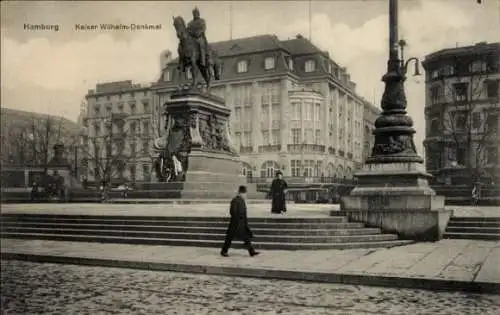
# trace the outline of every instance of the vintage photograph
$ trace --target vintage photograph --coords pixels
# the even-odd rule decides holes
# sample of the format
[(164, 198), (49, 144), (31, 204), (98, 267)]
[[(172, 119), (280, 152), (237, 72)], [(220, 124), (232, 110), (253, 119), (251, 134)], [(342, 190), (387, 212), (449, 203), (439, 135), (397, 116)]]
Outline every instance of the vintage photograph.
[(314, 0), (234, 1), (1, 1), (1, 91), (0, 170), (1, 314), (345, 314), (462, 314), (475, 315), (500, 314), (500, 0)]

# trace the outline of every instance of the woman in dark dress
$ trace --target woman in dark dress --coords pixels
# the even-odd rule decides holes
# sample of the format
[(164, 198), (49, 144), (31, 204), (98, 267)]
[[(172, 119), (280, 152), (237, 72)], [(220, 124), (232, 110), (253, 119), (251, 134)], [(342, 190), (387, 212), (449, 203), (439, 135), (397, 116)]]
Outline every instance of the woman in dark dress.
[(271, 187), (272, 208), (271, 211), (273, 213), (279, 213), (286, 212), (286, 208), (285, 197), (286, 193), (287, 185), (286, 181), (282, 179), (282, 173), (283, 172), (279, 171), (276, 173), (276, 177), (273, 181)]

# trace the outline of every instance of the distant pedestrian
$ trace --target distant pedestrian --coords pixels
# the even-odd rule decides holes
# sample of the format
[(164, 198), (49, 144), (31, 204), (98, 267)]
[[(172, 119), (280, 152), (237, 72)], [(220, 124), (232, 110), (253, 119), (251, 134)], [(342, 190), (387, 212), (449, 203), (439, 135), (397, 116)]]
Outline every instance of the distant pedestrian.
[(286, 181), (282, 177), (282, 173), (283, 172), (279, 171), (276, 173), (276, 177), (273, 181), (271, 185), (271, 192), (272, 204), (271, 213), (283, 213), (287, 211), (286, 206), (286, 191), (288, 187)]
[(472, 190), (472, 204), (473, 206), (477, 206), (479, 202), (480, 195), (480, 191), (478, 186), (475, 184)]
[(224, 244), (220, 254), (225, 257), (228, 257), (228, 251), (233, 239), (236, 238), (244, 241), (245, 246), (246, 246), (250, 256), (256, 256), (260, 252), (256, 252), (251, 243), (251, 238), (253, 238), (253, 234), (248, 225), (246, 201), (245, 203), (247, 190), (246, 186), (240, 186), (238, 190), (238, 195), (231, 200), (230, 207), (230, 222), (227, 230)]
[(35, 180), (32, 185), (31, 196), (31, 200), (32, 202), (39, 201), (39, 193), (40, 195), (38, 183)]

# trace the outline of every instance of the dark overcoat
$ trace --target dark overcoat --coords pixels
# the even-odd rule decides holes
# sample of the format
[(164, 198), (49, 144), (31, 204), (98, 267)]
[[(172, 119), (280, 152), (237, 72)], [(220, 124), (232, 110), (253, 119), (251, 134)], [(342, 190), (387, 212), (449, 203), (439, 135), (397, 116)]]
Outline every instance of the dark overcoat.
[(281, 213), (282, 211), (286, 211), (286, 196), (285, 191), (288, 187), (286, 182), (282, 179), (274, 179), (271, 186), (271, 192), (270, 190), (272, 201), (272, 207), (271, 212)]
[(227, 231), (227, 235), (233, 238), (244, 240), (252, 238), (253, 234), (248, 225), (247, 214), (247, 209), (245, 200), (240, 196), (236, 196), (231, 200), (230, 209), (230, 214), (231, 216), (229, 225)]

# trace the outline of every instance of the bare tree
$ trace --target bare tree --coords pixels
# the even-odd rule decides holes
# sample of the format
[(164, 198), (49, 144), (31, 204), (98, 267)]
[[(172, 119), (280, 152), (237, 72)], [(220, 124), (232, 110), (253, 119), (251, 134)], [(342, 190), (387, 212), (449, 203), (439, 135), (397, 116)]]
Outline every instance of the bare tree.
[[(93, 168), (91, 172), (96, 180), (104, 181), (108, 184), (114, 179), (118, 178), (121, 181), (125, 181), (124, 174), (127, 165), (135, 165), (136, 158), (145, 152), (147, 147), (149, 152), (149, 144), (138, 147), (135, 139), (136, 131), (136, 127), (125, 128), (125, 120), (121, 115), (115, 114), (105, 120), (105, 129), (96, 136), (90, 138), (84, 152), (84, 164), (90, 164)], [(127, 141), (129, 145), (128, 150), (126, 146)]]
[(441, 108), (441, 123), (445, 146), (453, 153), (447, 159), (453, 161), (453, 167), (463, 167), (463, 177), (471, 180), (467, 183), (471, 185), (485, 176), (489, 177), (493, 174), (488, 174), (492, 163), (496, 164), (496, 152), (498, 144), (498, 137), (497, 130), (500, 105), (498, 94), (498, 78), (492, 78), (498, 72), (497, 55), (480, 53), (462, 57), (454, 57), (451, 63), (442, 69), (441, 80), (431, 88), (431, 98), (437, 99), (444, 104)]
[(47, 165), (52, 154), (52, 148), (54, 144), (61, 142), (65, 145), (69, 143), (72, 133), (64, 129), (62, 123), (62, 117), (56, 118), (48, 115), (44, 118), (33, 117), (27, 122), (13, 122), (2, 130), (2, 161), (15, 164)]

